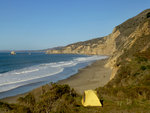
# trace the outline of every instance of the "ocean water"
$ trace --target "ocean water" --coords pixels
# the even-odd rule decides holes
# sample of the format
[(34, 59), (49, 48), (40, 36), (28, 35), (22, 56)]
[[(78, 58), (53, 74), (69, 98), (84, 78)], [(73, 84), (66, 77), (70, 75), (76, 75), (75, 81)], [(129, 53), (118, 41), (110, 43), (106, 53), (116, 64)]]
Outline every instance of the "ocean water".
[(62, 54), (54, 54), (34, 53), (30, 53), (32, 54), (26, 53), (18, 53), (15, 55), (10, 55), (10, 53), (0, 53), (0, 98), (4, 98), (6, 97), (13, 96), (27, 92), (42, 85), (52, 82), (56, 82), (60, 80), (65, 79), (76, 73), (77, 73), (80, 68), (83, 68), (95, 61), (100, 59), (104, 59), (107, 57), (105, 56), (90, 56), (82, 55)]

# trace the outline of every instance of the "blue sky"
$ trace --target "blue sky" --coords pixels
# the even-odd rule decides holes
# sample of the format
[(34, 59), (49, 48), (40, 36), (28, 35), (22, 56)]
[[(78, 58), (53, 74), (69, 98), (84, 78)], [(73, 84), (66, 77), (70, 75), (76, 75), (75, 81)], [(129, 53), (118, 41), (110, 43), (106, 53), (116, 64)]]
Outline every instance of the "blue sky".
[(84, 41), (90, 39), (107, 35), (111, 33), (114, 27), (120, 24), (126, 20), (136, 15), (142, 11), (146, 9), (150, 8), (150, 0), (0, 0), (0, 50), (21, 50), (34, 49), (32, 50), (51, 48), (51, 47), (67, 45), (68, 44), (80, 41)]

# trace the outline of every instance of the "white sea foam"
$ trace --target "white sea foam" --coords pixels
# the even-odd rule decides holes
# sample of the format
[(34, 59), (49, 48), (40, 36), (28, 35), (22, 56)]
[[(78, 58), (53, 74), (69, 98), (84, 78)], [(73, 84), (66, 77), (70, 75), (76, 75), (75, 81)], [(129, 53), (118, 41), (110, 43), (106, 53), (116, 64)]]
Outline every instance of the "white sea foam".
[(51, 66), (52, 67), (67, 67), (76, 65), (78, 63), (71, 61), (67, 61), (69, 62), (60, 62)]
[(84, 57), (76, 58), (70, 61), (64, 61), (51, 63), (47, 63), (34, 66), (17, 70), (1, 74), (0, 75), (0, 92), (2, 92), (16, 88), (20, 86), (26, 85), (29, 84), (34, 83), (36, 79), (36, 82), (40, 81), (40, 79), (46, 77), (50, 76), (63, 72), (63, 70), (67, 67), (72, 67), (80, 63), (88, 62), (96, 60), (108, 58), (105, 56), (90, 56), (88, 57)]
[(30, 70), (19, 72), (13, 73), (16, 74), (21, 74), (28, 73), (32, 72), (39, 71), (39, 69), (32, 69), (34, 70)]
[[(27, 82), (35, 79), (39, 79), (40, 78), (49, 76), (54, 75), (63, 71), (63, 68), (58, 71), (53, 73), (42, 75), (37, 75), (36, 77), (30, 78), (23, 80), (19, 80), (18, 78), (18, 81), (9, 82), (1, 84), (0, 85), (0, 89), (1, 87), (0, 92), (2, 92), (16, 88), (20, 86), (25, 85), (30, 83), (32, 82)], [(7, 90), (6, 88), (7, 86)], [(26, 83), (25, 84), (25, 82), (26, 82)]]
[(18, 81), (12, 81), (5, 83), (7, 82), (0, 84), (0, 86), (9, 85), (7, 84), (12, 84), (19, 83), (31, 80), (40, 78), (53, 75), (59, 73), (63, 71), (63, 68), (58, 71), (51, 73), (43, 75), (38, 75), (31, 78), (23, 79), (25, 80), (21, 79), (18, 78)]

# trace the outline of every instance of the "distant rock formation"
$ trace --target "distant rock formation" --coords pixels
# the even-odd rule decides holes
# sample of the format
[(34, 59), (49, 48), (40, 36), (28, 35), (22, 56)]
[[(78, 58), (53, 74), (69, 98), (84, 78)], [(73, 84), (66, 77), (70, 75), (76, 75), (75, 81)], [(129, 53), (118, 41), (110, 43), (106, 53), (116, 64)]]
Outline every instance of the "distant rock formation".
[(16, 54), (15, 51), (10, 51), (12, 52), (9, 54), (14, 55)]

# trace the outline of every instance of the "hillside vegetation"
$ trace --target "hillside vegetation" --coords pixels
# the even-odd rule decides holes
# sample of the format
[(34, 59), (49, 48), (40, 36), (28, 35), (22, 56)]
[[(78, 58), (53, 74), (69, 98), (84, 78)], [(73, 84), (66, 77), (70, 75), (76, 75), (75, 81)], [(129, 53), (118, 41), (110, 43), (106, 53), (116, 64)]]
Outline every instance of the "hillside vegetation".
[(109, 35), (105, 37), (77, 43), (69, 45), (58, 50), (48, 50), (47, 53), (68, 53), (85, 54), (89, 54), (110, 55), (110, 59), (108, 61), (106, 65), (107, 67), (111, 67), (113, 71), (112, 72), (111, 79), (109, 83), (103, 87), (96, 88), (98, 95), (100, 99), (104, 100), (104, 107), (83, 107), (81, 104), (81, 95), (78, 94), (72, 89), (67, 85), (59, 85), (55, 84), (43, 86), (42, 92), (38, 96), (33, 93), (29, 93), (27, 96), (19, 98), (18, 104), (11, 104), (0, 102), (0, 111), (8, 113), (149, 113), (150, 107), (150, 9), (147, 9), (138, 15), (128, 20), (114, 28), (113, 32)]

